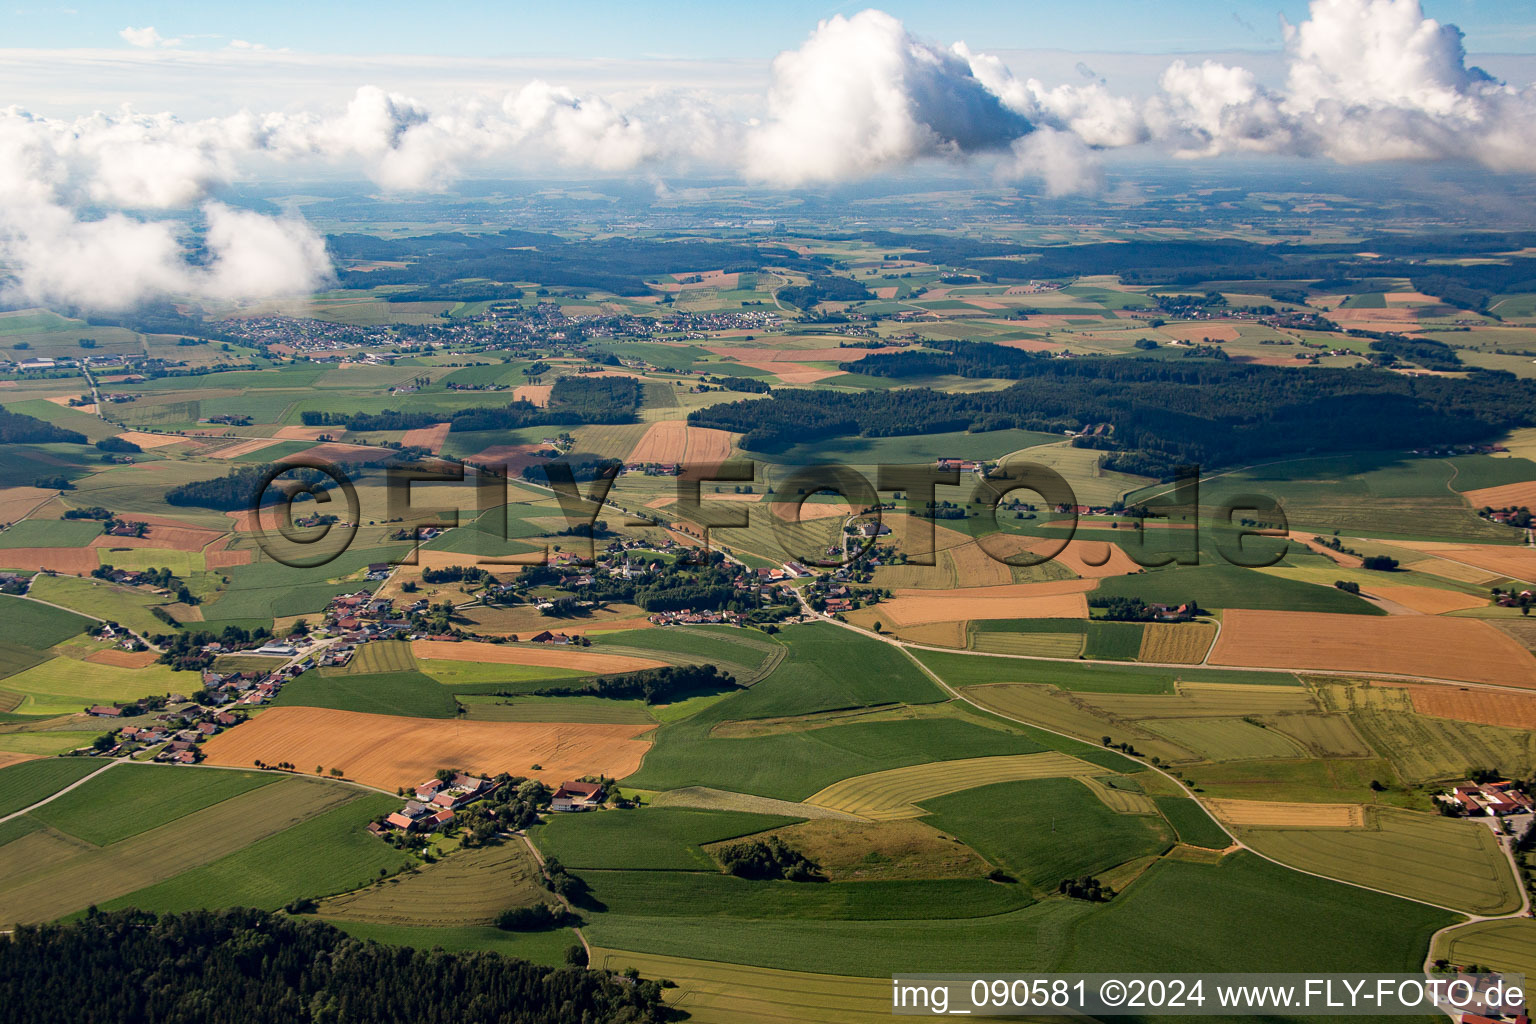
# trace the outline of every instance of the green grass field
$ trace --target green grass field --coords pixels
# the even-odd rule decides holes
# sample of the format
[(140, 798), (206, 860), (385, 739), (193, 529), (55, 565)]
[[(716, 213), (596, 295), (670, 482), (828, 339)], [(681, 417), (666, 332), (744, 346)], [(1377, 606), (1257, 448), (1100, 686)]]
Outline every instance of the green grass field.
[(424, 949), (442, 948), (450, 952), (487, 951), (551, 966), (564, 966), (566, 949), (579, 943), (570, 928), (538, 932), (508, 932), (489, 926), (469, 926), (437, 928), (401, 926), (327, 918), (328, 923), (362, 940), (372, 940), (383, 944)]
[(889, 978), (893, 964), (921, 964), (926, 971), (1096, 971), (1417, 971), (1432, 932), (1455, 919), (1453, 915), (1417, 904), (1301, 875), (1242, 853), (1213, 865), (1164, 860), (1152, 866), (1130, 889), (1106, 905), (1053, 898), (1005, 915), (944, 921), (830, 921), (784, 918), (749, 922), (730, 918), (599, 915), (586, 928), (589, 939), (603, 947), (727, 961), (785, 970)]
[[(0, 848), (0, 905), (11, 922), (47, 921), (94, 904), (99, 905), (237, 852), (262, 839), (297, 825), (355, 798), (356, 789), (290, 777), (213, 804), (103, 847), (95, 847), (43, 826)], [(149, 768), (130, 767), (114, 771), (153, 771)]]
[(116, 622), (142, 633), (158, 634), (169, 630), (168, 624), (150, 614), (150, 609), (166, 602), (165, 598), (142, 589), (121, 587), (97, 581), (61, 576), (42, 576), (34, 582), (30, 593), (41, 601), (45, 601)]
[(1022, 660), (925, 650), (912, 650), (915, 657), (951, 686), (968, 686), (1002, 682), (1024, 682), (1050, 684), (1065, 690), (1089, 694), (1172, 694), (1177, 681), (1232, 683), (1284, 684), (1295, 682), (1294, 677), (1284, 673), (1260, 673), (1194, 668), (1180, 669)]
[(1155, 818), (1118, 814), (1097, 800), (1085, 799), (1081, 784), (1071, 779), (1041, 779), (986, 785), (922, 802), (928, 823), (962, 839), (984, 857), (1042, 893), (1053, 892), (1062, 879), (1098, 874), (1134, 858), (1156, 854), (1167, 848), (1173, 837)]
[(50, 826), (100, 847), (144, 832), (223, 801), (273, 783), (279, 776), (262, 773), (179, 766), (123, 765), (106, 772), (33, 812), (33, 816)]
[(94, 625), (92, 619), (41, 603), (41, 600), (52, 600), (47, 594), (46, 579), (34, 583), (34, 589), (44, 588), (37, 601), (0, 594), (0, 619), (5, 625), (0, 634), (0, 640), (40, 651), (86, 631)]
[(1178, 604), (1192, 599), (1205, 609), (1235, 608), (1365, 614), (1385, 614), (1369, 602), (1333, 587), (1309, 584), (1231, 565), (1202, 565), (1198, 566), (1175, 566), (1149, 571), (1144, 574), (1113, 577), (1102, 580), (1094, 596), (1113, 597), (1136, 597), (1145, 601)]
[(596, 697), (543, 697), (533, 696), (506, 698), (490, 695), (456, 694), (456, 698), (466, 710), (466, 719), (472, 721), (602, 723), (648, 723), (656, 721), (642, 700), (618, 700)]
[(554, 856), (569, 868), (634, 869), (650, 871), (718, 871), (715, 861), (701, 849), (704, 845), (772, 829), (800, 820), (783, 816), (663, 807), (624, 812), (552, 815), (547, 823), (533, 832), (534, 841), (547, 856)]
[(105, 762), (82, 758), (51, 758), (23, 762), (0, 769), (0, 816), (8, 815), (38, 802), (65, 787), (104, 767)]
[(626, 785), (644, 789), (671, 789), (686, 786), (704, 786), (798, 801), (840, 779), (913, 764), (964, 757), (1038, 752), (1046, 746), (1024, 735), (1023, 728), (1011, 732), (953, 719), (898, 721), (837, 726), (743, 738), (722, 739), (709, 736), (711, 725), (734, 717), (729, 708), (740, 696), (729, 697), (688, 720), (662, 727), (640, 770), (625, 779)]
[(427, 675), (413, 671), (396, 671), (373, 674), (359, 674), (311, 672), (302, 675), (286, 684), (272, 703), (276, 706), (309, 706), (370, 713), (430, 718), (453, 718), (457, 712), (457, 704), (449, 690)]
[(1307, 754), (1298, 743), (1275, 730), (1267, 729), (1240, 718), (1201, 717), (1184, 719), (1159, 719), (1142, 721), (1142, 727), (1194, 752), (1206, 760), (1217, 761), (1244, 759), (1262, 759), (1302, 757)]
[(1158, 796), (1153, 798), (1157, 808), (1174, 828), (1180, 842), (1209, 849), (1224, 849), (1233, 843), (1231, 839), (1197, 802), (1187, 797), (1171, 796)]
[(200, 681), (195, 673), (177, 673), (167, 666), (154, 665), (133, 669), (82, 661), (66, 657), (56, 657), (5, 678), (4, 690), (22, 695), (24, 699), (14, 710), (25, 715), (55, 715), (81, 712), (85, 706), (103, 703), (124, 702), (147, 696), (188, 691), (196, 688)]
[(0, 549), (36, 547), (85, 547), (103, 531), (100, 522), (76, 520), (38, 519), (19, 522), (0, 533)]
[(409, 866), (413, 858), (366, 833), (366, 823), (375, 816), (397, 808), (399, 801), (382, 795), (358, 794), (345, 802), (224, 857), (107, 903), (108, 909), (132, 906), (163, 913), (205, 908), (252, 906), (273, 911), (298, 897), (317, 898), (370, 885)]
[(731, 717), (745, 719), (798, 715), (833, 709), (894, 702), (927, 703), (944, 700), (944, 694), (902, 654), (888, 645), (827, 623), (787, 627), (776, 637), (789, 649), (786, 657), (770, 675), (730, 701)]

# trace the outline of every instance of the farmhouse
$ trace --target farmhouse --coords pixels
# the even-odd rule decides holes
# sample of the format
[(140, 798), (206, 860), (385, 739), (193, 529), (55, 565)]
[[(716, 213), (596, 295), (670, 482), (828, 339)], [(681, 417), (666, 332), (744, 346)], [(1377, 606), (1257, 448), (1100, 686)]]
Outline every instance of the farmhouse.
[(604, 791), (600, 784), (571, 781), (562, 782), (551, 798), (551, 810), (560, 812), (583, 811), (597, 807), (601, 802)]
[(1457, 806), (1462, 813), (1471, 816), (1500, 816), (1531, 812), (1533, 804), (1527, 795), (1515, 789), (1510, 781), (1480, 783), (1468, 782), (1456, 786), (1450, 795), (1438, 798), (1444, 803)]
[(91, 715), (105, 717), (120, 717), (123, 713), (121, 708), (113, 706), (96, 705), (87, 709), (87, 713)]

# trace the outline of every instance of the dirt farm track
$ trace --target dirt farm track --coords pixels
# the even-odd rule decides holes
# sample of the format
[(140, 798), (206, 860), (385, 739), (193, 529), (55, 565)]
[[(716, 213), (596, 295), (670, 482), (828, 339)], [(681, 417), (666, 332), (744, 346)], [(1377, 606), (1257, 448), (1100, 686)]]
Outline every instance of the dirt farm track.
[(651, 744), (638, 736), (654, 726), (643, 724), (503, 723), (411, 718), (306, 707), (279, 707), (265, 710), (250, 721), (211, 738), (202, 746), (208, 764), (251, 768), (257, 759), (269, 765), (289, 761), (302, 773), (340, 768), (348, 779), (386, 790), (419, 784), (442, 767), (493, 775), (502, 772), (537, 778), (549, 783), (600, 773), (621, 778), (634, 772)]

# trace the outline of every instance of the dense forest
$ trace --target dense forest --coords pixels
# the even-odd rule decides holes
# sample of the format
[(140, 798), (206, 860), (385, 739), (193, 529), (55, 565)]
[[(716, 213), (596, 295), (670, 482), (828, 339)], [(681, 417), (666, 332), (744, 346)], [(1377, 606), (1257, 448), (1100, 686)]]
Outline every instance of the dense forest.
[[(518, 400), (499, 406), (467, 408), (449, 415), (452, 432), (513, 428), (541, 425), (613, 424), (635, 422), (640, 399), (639, 383), (632, 377), (564, 376), (552, 386), (547, 406), (542, 408), (526, 401)], [(300, 414), (305, 426), (339, 426), (357, 432), (418, 429), (442, 422), (445, 414), (439, 411), (384, 410), (378, 413), (317, 411), (308, 409)]]
[(778, 290), (777, 297), (782, 301), (807, 310), (824, 301), (857, 301), (871, 299), (875, 297), (863, 284), (849, 278), (830, 275), (823, 275), (812, 278), (806, 285), (785, 287)]
[(20, 927), (0, 947), (0, 1003), (12, 1024), (56, 1024), (62, 1020), (103, 1024), (296, 1024), (568, 1024), (646, 1024), (670, 1019), (657, 982), (636, 982), (599, 971), (545, 967), (487, 952), (422, 951), (357, 940), (329, 925), (248, 909), (158, 915), (133, 910), (94, 914), (72, 923)]
[[(268, 485), (263, 494), (257, 494), (257, 487), (270, 480), (272, 465), (254, 465), (234, 470), (224, 476), (180, 485), (165, 492), (164, 499), (169, 504), (179, 506), (195, 506), (227, 511), (250, 510), (258, 499), (265, 497), (264, 504), (278, 503), (281, 486), (294, 480), (312, 486), (330, 478), (313, 468), (301, 467), (290, 469), (283, 473), (281, 483)], [(294, 496), (295, 501), (311, 500), (309, 494), (301, 492)]]
[[(792, 445), (843, 436), (885, 436), (1021, 428), (1060, 433), (1107, 422), (1110, 430), (1075, 442), (1113, 452), (1105, 467), (1165, 477), (1178, 465), (1225, 466), (1314, 451), (1387, 450), (1484, 441), (1512, 427), (1536, 424), (1536, 384), (1505, 373), (1477, 372), (1466, 378), (1413, 377), (1375, 369), (1290, 369), (1199, 359), (1104, 358), (1020, 360), (1011, 370), (1018, 382), (1000, 391), (958, 395), (921, 388), (851, 393), (779, 389), (769, 399), (726, 403), (691, 412), (688, 423), (745, 433), (744, 448), (778, 452)], [(901, 365), (901, 359), (931, 360), (935, 357), (921, 353), (876, 357), (875, 368)]]
[(56, 442), (84, 444), (88, 439), (78, 432), (58, 427), (44, 420), (24, 414), (12, 412), (0, 406), (0, 443), (47, 443)]

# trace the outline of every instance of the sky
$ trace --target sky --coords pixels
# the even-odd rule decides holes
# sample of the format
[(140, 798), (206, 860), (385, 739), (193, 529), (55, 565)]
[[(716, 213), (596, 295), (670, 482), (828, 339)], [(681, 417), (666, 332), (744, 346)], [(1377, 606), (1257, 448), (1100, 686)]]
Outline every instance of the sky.
[[(188, 49), (215, 49), (233, 42), (312, 53), (493, 57), (532, 56), (624, 60), (640, 57), (699, 59), (765, 58), (797, 44), (819, 20), (858, 12), (865, 4), (804, 0), (780, 0), (774, 3), (669, 2), (644, 4), (596, 0), (576, 4), (423, 0), (221, 3), (121, 3), (74, 0), (60, 4), (24, 3), (0, 18), (0, 39), (6, 49), (112, 49), (126, 46), (118, 33), (125, 27), (153, 27), (166, 39), (181, 39)], [(922, 37), (963, 40), (988, 50), (1064, 49), (1073, 51), (1162, 53), (1279, 49), (1281, 17), (1297, 23), (1306, 17), (1306, 0), (1095, 0), (1091, 3), (1063, 3), (1058, 0), (909, 0), (879, 5)], [(1427, 15), (1460, 25), (1472, 52), (1536, 52), (1536, 0), (1425, 0)]]
[(308, 291), (330, 273), (323, 240), (297, 209), (277, 216), (229, 207), (217, 199), (233, 183), (335, 178), (380, 195), (444, 190), (463, 178), (624, 178), (665, 189), (669, 180), (703, 176), (784, 192), (928, 170), (1052, 196), (1104, 189), (1106, 158), (1219, 162), (1247, 156), (1368, 167), (1385, 162), (1475, 166), (1503, 175), (1536, 174), (1536, 0), (1027, 0), (832, 6), (789, 0), (773, 4), (676, 3), (270, 2), (223, 8), (200, 4), (94, 4), (72, 0), (72, 7), (20, 7), (0, 16), (0, 260), (0, 300), (126, 308), (155, 295), (241, 301)]

